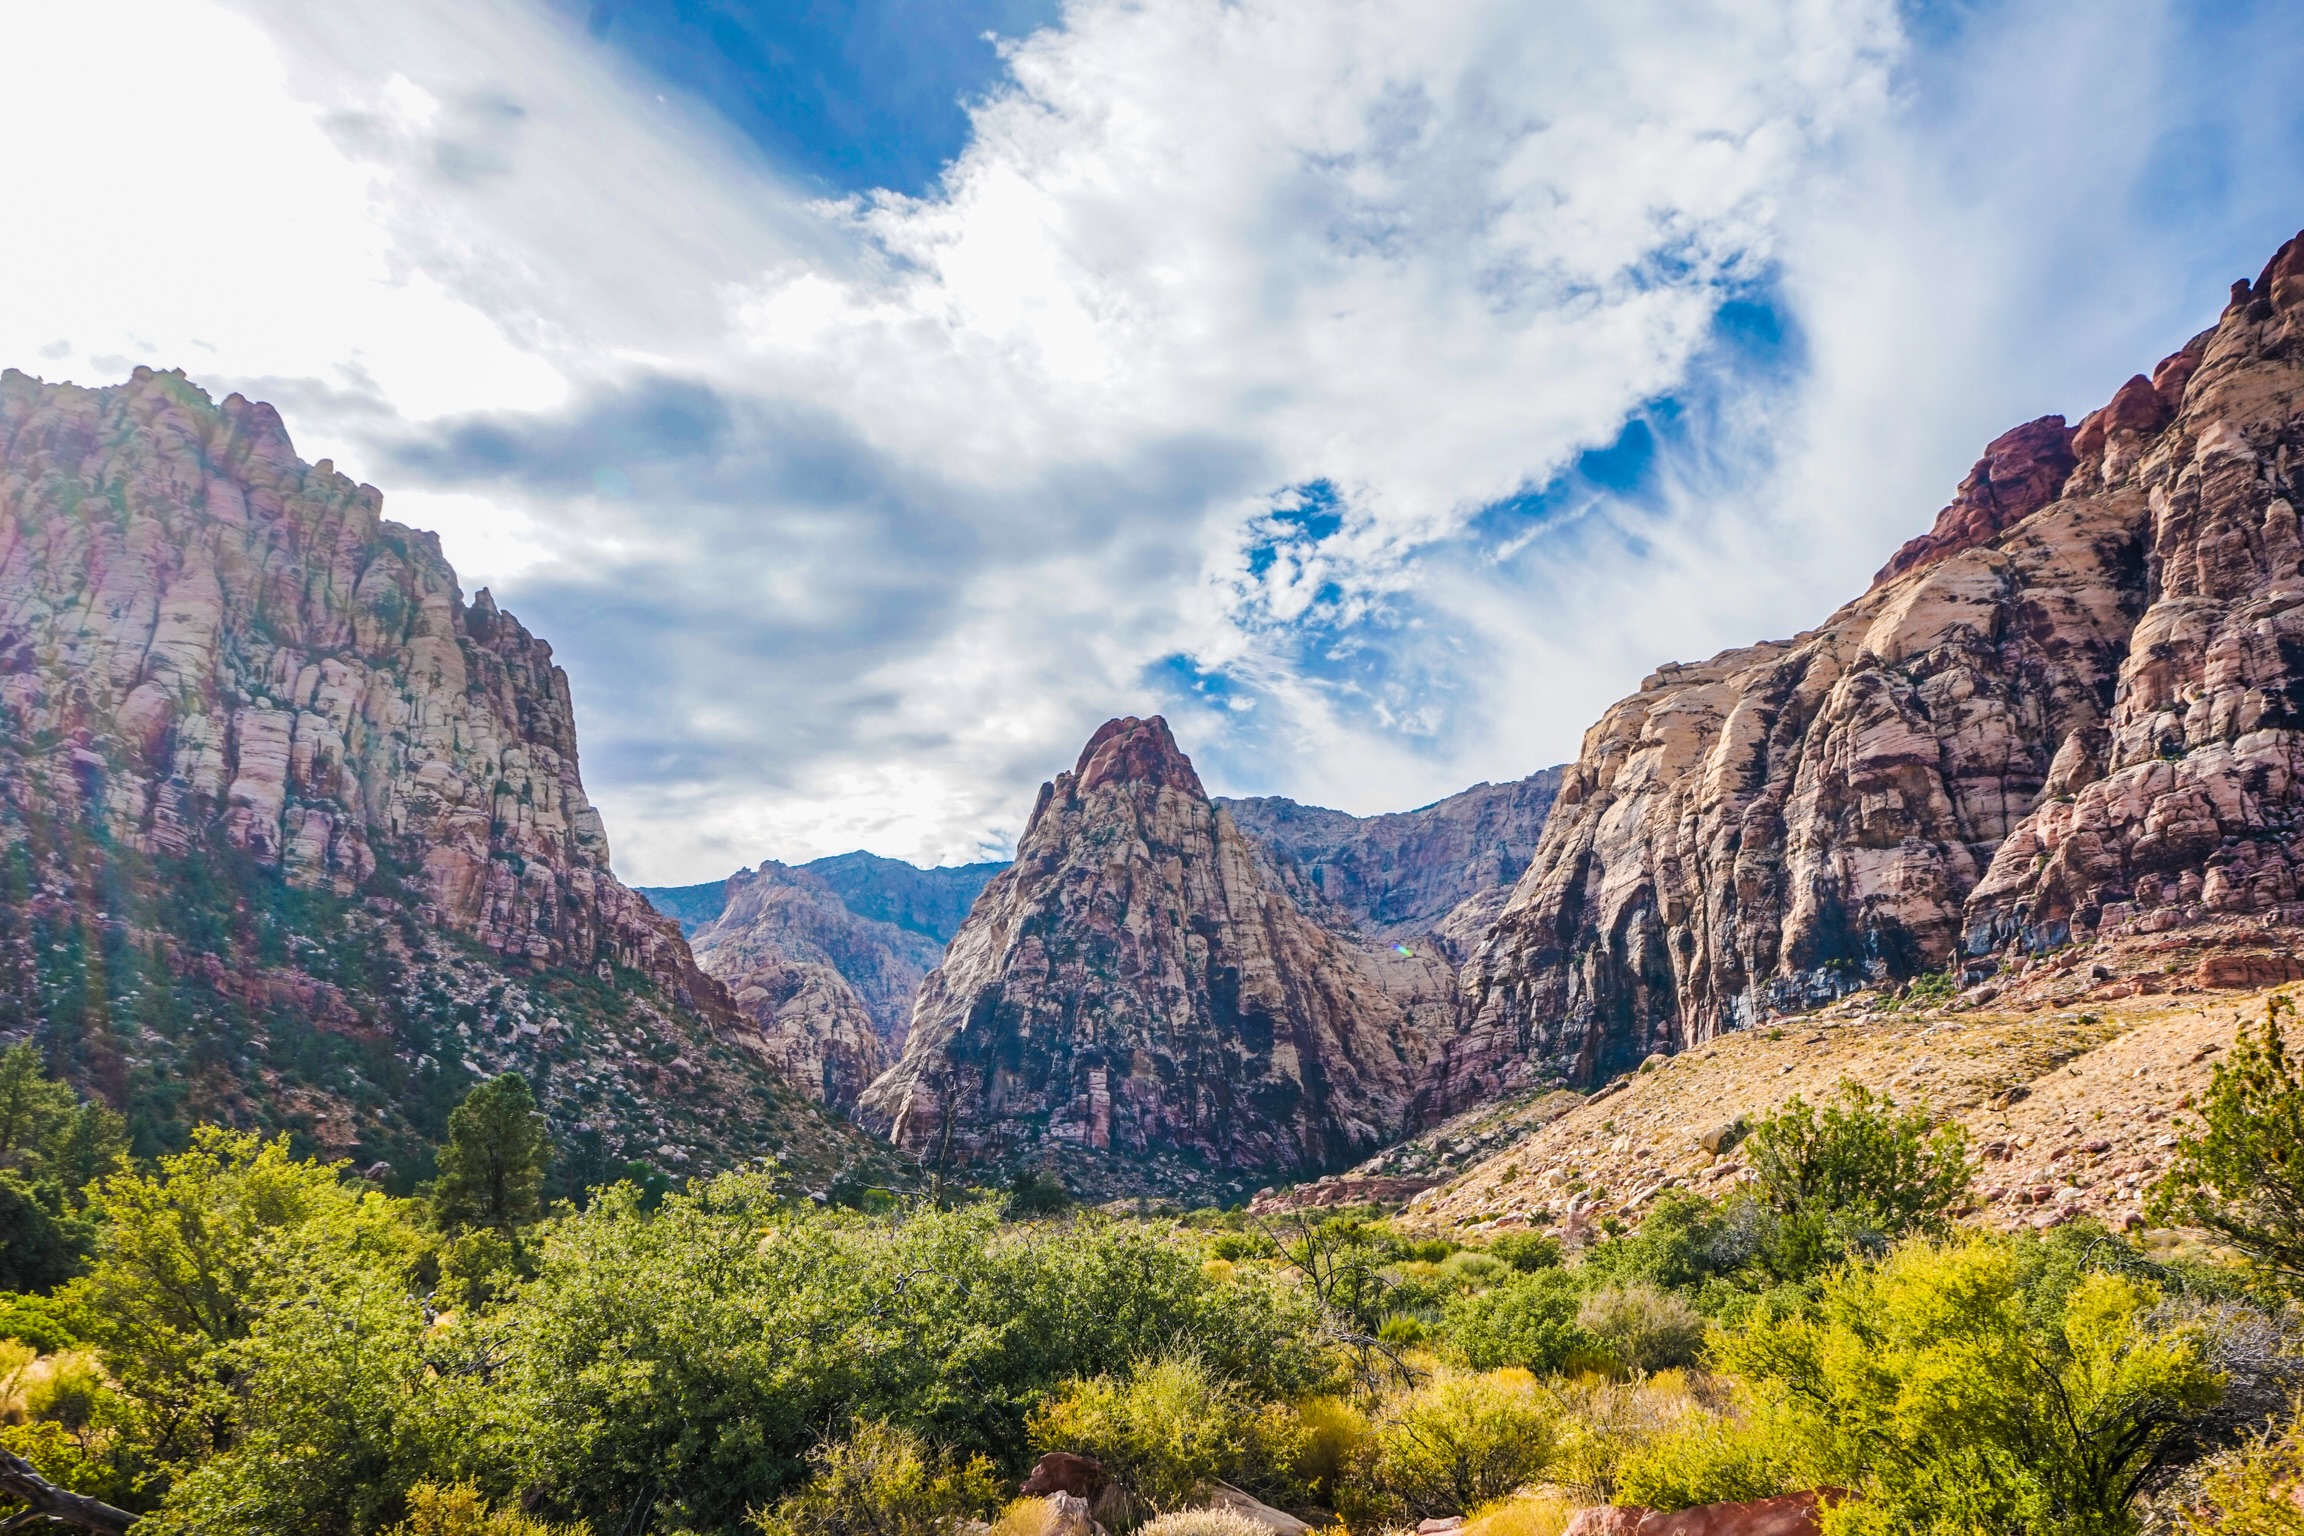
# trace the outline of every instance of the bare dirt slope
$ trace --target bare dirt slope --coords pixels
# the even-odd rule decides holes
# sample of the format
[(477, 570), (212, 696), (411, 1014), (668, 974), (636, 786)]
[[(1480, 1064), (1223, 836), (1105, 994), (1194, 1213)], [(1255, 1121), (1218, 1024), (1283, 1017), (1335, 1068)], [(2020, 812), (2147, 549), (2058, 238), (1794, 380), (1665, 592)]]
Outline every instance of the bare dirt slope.
[[(2241, 1019), (2262, 1017), (2265, 992), (2128, 997), (2060, 1012), (2007, 1013), (1961, 1003), (1932, 1011), (1894, 1011), (1870, 993), (1775, 1028), (1730, 1033), (1677, 1057), (1653, 1059), (1645, 1068), (1505, 1145), (1407, 1203), (1414, 1224), (1562, 1226), (1628, 1219), (1669, 1187), (1718, 1194), (1750, 1175), (1732, 1141), (1716, 1155), (1705, 1144), (1739, 1119), (1771, 1111), (1797, 1092), (1814, 1103), (1847, 1078), (1961, 1122), (1970, 1135), (1976, 1166), (1974, 1219), (1989, 1225), (2046, 1227), (2086, 1213), (2118, 1226), (2139, 1220), (2143, 1189), (2164, 1169), (2179, 1130)], [(1444, 1125), (1421, 1140), (1452, 1146), (1458, 1138)]]

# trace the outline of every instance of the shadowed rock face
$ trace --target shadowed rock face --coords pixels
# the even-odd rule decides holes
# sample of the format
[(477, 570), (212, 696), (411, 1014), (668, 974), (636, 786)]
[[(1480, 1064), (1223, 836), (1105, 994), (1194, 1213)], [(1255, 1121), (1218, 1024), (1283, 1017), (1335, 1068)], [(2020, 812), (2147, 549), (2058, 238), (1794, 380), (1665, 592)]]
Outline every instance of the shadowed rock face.
[(1013, 866), (992, 880), (921, 993), (903, 1060), (865, 1094), (858, 1118), (937, 1166), (1053, 1164), (1077, 1190), (1098, 1194), (1238, 1192), (1272, 1177), (1318, 1172), (1399, 1135), (1409, 1121), (1434, 1036), (1453, 1010), (1447, 966), (1436, 959), (1367, 950), (1315, 920), (1291, 900), (1265, 852), (1210, 800), (1162, 720), (1115, 719), (1094, 734), (1073, 770), (1044, 785)]
[(723, 989), (697, 969), (677, 929), (613, 876), (601, 821), (581, 786), (568, 684), (549, 649), (481, 592), (466, 604), (433, 536), (382, 520), (380, 493), (297, 458), (274, 410), (234, 395), (218, 405), (180, 377), (140, 369), (126, 386), (91, 391), (0, 373), (0, 835), (15, 872), (0, 900), (0, 1023), (39, 1033), (61, 1065), (168, 1137), (177, 1114), (303, 1129), (326, 1151), (390, 1156), (427, 1137), (474, 1072), (519, 1067), (546, 1082), (545, 1102), (571, 1159), (651, 1157), (690, 1169), (773, 1140), (795, 1102), (749, 1052)]
[(2304, 576), (2290, 476), (2304, 444), (2297, 417), (2304, 318), (2304, 259), (2292, 241), (2255, 284), (2241, 284), (2220, 322), (2071, 431), (2049, 417), (1997, 439), (1930, 535), (1905, 547), (1872, 590), (1807, 634), (1661, 670), (1593, 727), (1564, 782), (1534, 860), (1462, 981), (1465, 1024), (1438, 1075), (1450, 1103), (1547, 1071), (1588, 1082), (1773, 1011), (1829, 999), (1861, 980), (1895, 980), (1998, 943), (2243, 914), (2296, 918), (2298, 728), (2304, 713)]
[(1564, 770), (1556, 767), (1504, 785), (1481, 784), (1418, 810), (1362, 818), (1280, 797), (1220, 798), (1216, 803), (1274, 856), (1298, 901), (1309, 909), (1333, 908), (1373, 938), (1385, 943), (1431, 940), (1456, 964), (1477, 944), (1531, 858)]

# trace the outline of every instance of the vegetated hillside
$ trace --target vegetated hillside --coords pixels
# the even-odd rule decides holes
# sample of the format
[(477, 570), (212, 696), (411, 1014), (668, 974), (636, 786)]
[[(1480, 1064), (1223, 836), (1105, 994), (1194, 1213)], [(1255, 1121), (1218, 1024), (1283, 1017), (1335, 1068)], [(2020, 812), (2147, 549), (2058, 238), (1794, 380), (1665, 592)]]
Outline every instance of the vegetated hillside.
[(1383, 943), (1431, 941), (1458, 965), (1484, 934), (1532, 856), (1564, 770), (1554, 767), (1504, 785), (1480, 784), (1417, 810), (1363, 817), (1278, 797), (1216, 799), (1243, 831), (1265, 845), (1308, 907), (1333, 906)]
[(1868, 592), (1808, 633), (1659, 671), (1593, 727), (1563, 784), (1532, 864), (1464, 974), (1465, 1016), (1446, 1075), (1451, 1100), (1552, 1076), (1591, 1085), (1660, 1052), (1965, 958), (1990, 962), (2088, 936), (2115, 971), (2134, 948), (2177, 933), (2198, 952), (2231, 951), (2228, 981), (2269, 980), (2304, 910), (2297, 891), (2304, 728), (2304, 566), (2292, 482), (2304, 444), (2304, 243), (2289, 242), (2254, 283), (2238, 282), (2219, 322), (2073, 427), (2046, 417), (1995, 440), (1930, 533), (1898, 553)]
[(1271, 860), (1206, 793), (1162, 720), (1112, 720), (1091, 737), (1073, 770), (1044, 785), (1012, 867), (991, 882), (922, 991), (902, 1060), (866, 1092), (858, 1117), (938, 1168), (1049, 1166), (1079, 1192), (1236, 1197), (1264, 1182), (1334, 1168), (1401, 1135), (1415, 1122), (1424, 1064), (1452, 1014), (1450, 968), (1440, 958), (1380, 948), (1323, 924), (1295, 903)]
[(93, 391), (0, 374), (0, 1025), (33, 1037), (74, 1082), (125, 1109), (144, 1149), (178, 1144), (195, 1119), (292, 1130), (309, 1145), (415, 1177), (452, 1104), (478, 1075), (516, 1067), (535, 1079), (564, 1150), (562, 1178), (572, 1185), (642, 1161), (672, 1172), (727, 1166), (773, 1148), (829, 1180), (848, 1165), (885, 1170), (887, 1156), (820, 1115), (775, 1076), (719, 986), (697, 969), (677, 929), (613, 877), (602, 823), (582, 791), (567, 682), (546, 646), (480, 592), (466, 603), (434, 537), (383, 520), (379, 492), (297, 458), (274, 411), (235, 395), (218, 405), (180, 375), (139, 370), (127, 385)]
[[(2117, 1229), (2142, 1223), (2143, 1191), (2165, 1170), (2179, 1134), (2199, 1127), (2190, 1113), (2241, 1019), (2263, 1016), (2264, 995), (2188, 991), (2184, 996), (2124, 997), (2025, 1013), (1983, 1006), (1903, 1006), (1870, 992), (1774, 1027), (1728, 1033), (1678, 1056), (1662, 1057), (1520, 1137), (1481, 1146), (1476, 1160), (1425, 1166), (1446, 1181), (1404, 1201), (1410, 1220), (1428, 1223), (1598, 1229), (1611, 1218), (1636, 1223), (1647, 1205), (1669, 1188), (1720, 1195), (1750, 1179), (1736, 1140), (1738, 1128), (1799, 1095), (1812, 1105), (1825, 1102), (1848, 1080), (1961, 1123), (1969, 1135), (1976, 1169), (1970, 1220), (2003, 1228), (2044, 1229), (2085, 1215)], [(1353, 1171), (1374, 1180), (1396, 1176), (1396, 1151)], [(1430, 1134), (1439, 1141), (1462, 1141), (1453, 1121)]]

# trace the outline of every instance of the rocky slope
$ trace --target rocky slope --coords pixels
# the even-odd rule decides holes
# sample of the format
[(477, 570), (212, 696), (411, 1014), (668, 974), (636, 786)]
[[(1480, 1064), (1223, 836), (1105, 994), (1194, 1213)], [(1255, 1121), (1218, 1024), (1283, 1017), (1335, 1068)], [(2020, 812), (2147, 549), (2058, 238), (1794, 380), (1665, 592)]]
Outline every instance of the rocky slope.
[(2299, 707), (2304, 707), (2304, 570), (2290, 480), (2304, 442), (2296, 415), (2304, 358), (2304, 255), (2292, 241), (2254, 283), (2238, 283), (2220, 322), (2073, 427), (2046, 417), (1996, 440), (1928, 534), (1899, 551), (1870, 591), (1806, 634), (1659, 671), (1594, 725), (1564, 782), (1532, 864), (1463, 977), (1466, 1019), (1441, 1076), (1447, 1103), (1548, 1077), (1586, 1083), (1788, 1010), (1824, 1003), (1861, 985), (1970, 959), (1969, 980), (2018, 954), (2080, 935), (2110, 941), (2185, 928), (2202, 944), (2280, 950), (2265, 932), (2297, 921)]
[(1362, 818), (1278, 796), (1217, 800), (1243, 831), (1256, 839), (1313, 900), (1339, 909), (1381, 943), (1431, 941), (1459, 965), (1484, 934), (1530, 861), (1565, 769), (1555, 767), (1505, 785), (1481, 784), (1418, 810)]
[(165, 1145), (194, 1117), (292, 1129), (328, 1153), (391, 1161), (408, 1177), (474, 1073), (517, 1066), (537, 1077), (572, 1179), (642, 1160), (688, 1172), (780, 1146), (807, 1168), (832, 1171), (863, 1151), (781, 1085), (677, 931), (611, 873), (603, 826), (582, 791), (567, 681), (548, 648), (480, 592), (467, 604), (433, 537), (383, 520), (379, 492), (297, 458), (274, 411), (235, 395), (218, 405), (180, 376), (140, 369), (126, 386), (92, 391), (0, 374), (0, 841), (8, 855), (0, 908), (0, 1026), (37, 1035), (76, 1080), (129, 1109), (145, 1146)]
[(1205, 791), (1161, 719), (1115, 719), (1093, 735), (1074, 768), (1043, 787), (1012, 867), (993, 879), (921, 993), (903, 1059), (865, 1093), (858, 1117), (935, 1167), (1051, 1166), (1085, 1194), (1238, 1195), (1276, 1176), (1300, 1176), (1340, 1165), (1400, 1135), (1413, 1121), (1426, 1062), (1453, 1010), (1446, 964), (1356, 944), (1295, 904), (1271, 859)]
[(770, 861), (711, 886), (641, 890), (659, 910), (682, 915), (698, 964), (728, 987), (739, 1010), (758, 1027), (765, 1049), (790, 1081), (832, 1108), (845, 1111), (902, 1050), (915, 997), (975, 898), (1001, 865), (978, 865), (925, 869), (859, 851), (793, 867)]

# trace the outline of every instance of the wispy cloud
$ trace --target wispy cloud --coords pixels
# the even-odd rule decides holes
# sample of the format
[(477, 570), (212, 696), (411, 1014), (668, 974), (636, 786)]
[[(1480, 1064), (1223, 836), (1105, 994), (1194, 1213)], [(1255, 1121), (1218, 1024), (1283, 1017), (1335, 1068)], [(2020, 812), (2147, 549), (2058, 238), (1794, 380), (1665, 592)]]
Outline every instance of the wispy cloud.
[[(1985, 437), (2045, 409), (2083, 410), (2214, 312), (2225, 279), (2304, 218), (2294, 79), (2300, 29), (2275, 7), (2235, 24), (2144, 1), (1900, 12), (1884, 0), (1590, 4), (1073, 0), (1060, 25), (1009, 46), (1008, 85), (974, 108), (968, 146), (928, 193), (831, 200), (554, 9), (494, 0), (359, 9), (88, 0), (85, 22), (0, 0), (9, 27), (50, 29), (45, 72), (0, 61), (0, 85), (102, 125), (41, 167), (51, 206), (103, 238), (95, 264), (8, 247), (0, 277), (46, 299), (0, 313), (8, 360), (87, 379), (145, 359), (280, 400), (301, 444), (385, 485), (394, 515), (442, 527), (451, 557), (553, 641), (573, 674), (590, 782), (630, 875), (666, 881), (857, 846), (927, 859), (977, 856), (1013, 833), (1036, 783), (1107, 713), (1165, 707), (1215, 784), (1380, 810), (1559, 760), (1599, 708), (1655, 662), (1813, 623), (1934, 510)], [(180, 139), (123, 125), (103, 77), (230, 130)], [(181, 265), (150, 259), (153, 222), (131, 211), (157, 197)]]

